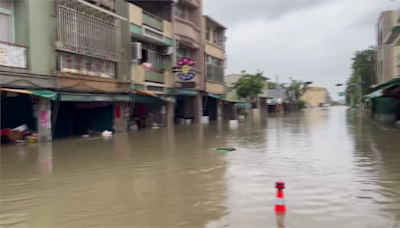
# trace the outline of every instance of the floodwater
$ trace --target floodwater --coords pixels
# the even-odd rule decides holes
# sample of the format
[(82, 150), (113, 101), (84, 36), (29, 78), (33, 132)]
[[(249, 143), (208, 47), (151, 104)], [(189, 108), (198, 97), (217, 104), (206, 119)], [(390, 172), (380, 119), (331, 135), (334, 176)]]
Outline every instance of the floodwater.
[[(57, 140), (50, 144), (1, 147), (1, 227), (283, 227), (283, 223), (288, 227), (385, 227), (389, 228), (400, 227), (400, 128), (380, 125), (366, 117), (360, 117), (356, 111), (333, 107), (328, 110), (310, 110), (297, 115), (270, 116), (267, 123), (255, 123), (248, 119), (235, 128), (224, 124), (194, 125), (180, 125), (173, 130), (157, 129), (115, 135), (113, 139), (105, 140), (100, 138)], [(286, 182), (285, 197), (287, 209), (285, 217), (279, 217), (278, 223), (274, 210), (276, 199), (274, 185), (277, 180)], [(214, 152), (215, 147), (235, 146), (236, 151), (225, 153)]]

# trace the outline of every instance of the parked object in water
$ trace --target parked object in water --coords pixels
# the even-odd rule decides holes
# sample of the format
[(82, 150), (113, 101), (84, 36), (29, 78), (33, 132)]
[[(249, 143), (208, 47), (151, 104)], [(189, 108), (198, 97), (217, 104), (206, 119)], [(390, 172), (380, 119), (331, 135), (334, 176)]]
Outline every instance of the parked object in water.
[(229, 152), (237, 150), (236, 149), (232, 147), (219, 147), (221, 148), (216, 148), (215, 151), (218, 152)]
[(111, 137), (113, 133), (112, 131), (104, 130), (101, 135), (101, 136), (106, 138), (107, 137)]

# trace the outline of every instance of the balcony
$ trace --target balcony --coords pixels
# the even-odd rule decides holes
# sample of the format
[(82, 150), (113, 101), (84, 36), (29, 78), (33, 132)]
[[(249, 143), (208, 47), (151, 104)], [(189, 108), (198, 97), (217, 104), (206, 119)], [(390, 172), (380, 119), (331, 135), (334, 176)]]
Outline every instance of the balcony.
[(162, 83), (164, 84), (165, 82), (165, 77), (164, 72), (151, 70), (145, 70), (144, 73), (145, 77), (145, 81), (151, 82)]
[(224, 82), (224, 68), (220, 66), (215, 65), (207, 63), (207, 80), (218, 82)]
[(27, 68), (27, 47), (25, 46), (0, 41), (0, 66), (19, 68)]
[(200, 5), (200, 0), (185, 0), (184, 3), (189, 7), (194, 8), (198, 8)]
[(143, 24), (158, 30), (160, 31), (164, 31), (164, 29), (163, 20), (156, 16), (151, 14), (151, 13), (144, 11), (143, 12)]
[(176, 38), (179, 42), (184, 44), (190, 47), (195, 49), (199, 49), (201, 46), (201, 31), (193, 22), (183, 19), (176, 17), (175, 18), (175, 22)]

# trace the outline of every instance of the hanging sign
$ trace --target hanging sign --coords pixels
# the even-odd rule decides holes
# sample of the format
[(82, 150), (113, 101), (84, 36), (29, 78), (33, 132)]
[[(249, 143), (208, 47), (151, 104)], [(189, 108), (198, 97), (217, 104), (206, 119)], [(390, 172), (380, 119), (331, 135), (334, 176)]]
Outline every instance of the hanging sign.
[(192, 66), (194, 66), (196, 62), (188, 58), (183, 58), (178, 62), (178, 66), (181, 67), (181, 71), (182, 72), (178, 73), (178, 77), (182, 80), (188, 81), (193, 79), (195, 76), (195, 75), (192, 71)]

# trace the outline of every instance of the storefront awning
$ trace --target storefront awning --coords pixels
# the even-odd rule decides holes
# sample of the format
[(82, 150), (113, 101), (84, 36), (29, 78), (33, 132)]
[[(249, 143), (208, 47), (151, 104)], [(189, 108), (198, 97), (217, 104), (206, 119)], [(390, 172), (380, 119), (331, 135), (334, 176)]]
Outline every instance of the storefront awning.
[(395, 78), (387, 82), (376, 87), (377, 90), (365, 96), (365, 98), (370, 98), (370, 99), (383, 96), (385, 90), (390, 88), (396, 86), (400, 85), (400, 78)]
[(179, 89), (177, 93), (177, 95), (190, 96), (197, 96), (199, 94), (198, 91), (193, 90), (189, 90)]
[(157, 98), (158, 96), (154, 93), (149, 91), (143, 90), (136, 90), (136, 94), (143, 95), (145, 95), (155, 97)]
[(113, 101), (124, 101), (128, 102), (132, 100), (132, 99), (131, 95), (111, 94), (98, 94), (78, 93), (74, 93), (60, 92), (60, 100), (63, 101), (87, 102), (108, 101), (106, 102)]
[(0, 88), (0, 90), (6, 92), (10, 92), (26, 94), (39, 96), (47, 98), (54, 100), (57, 98), (57, 93), (49, 90), (30, 90), (14, 89), (4, 88)]
[(217, 94), (208, 93), (208, 96), (214, 98), (223, 100), (227, 97), (224, 95), (215, 95)]

